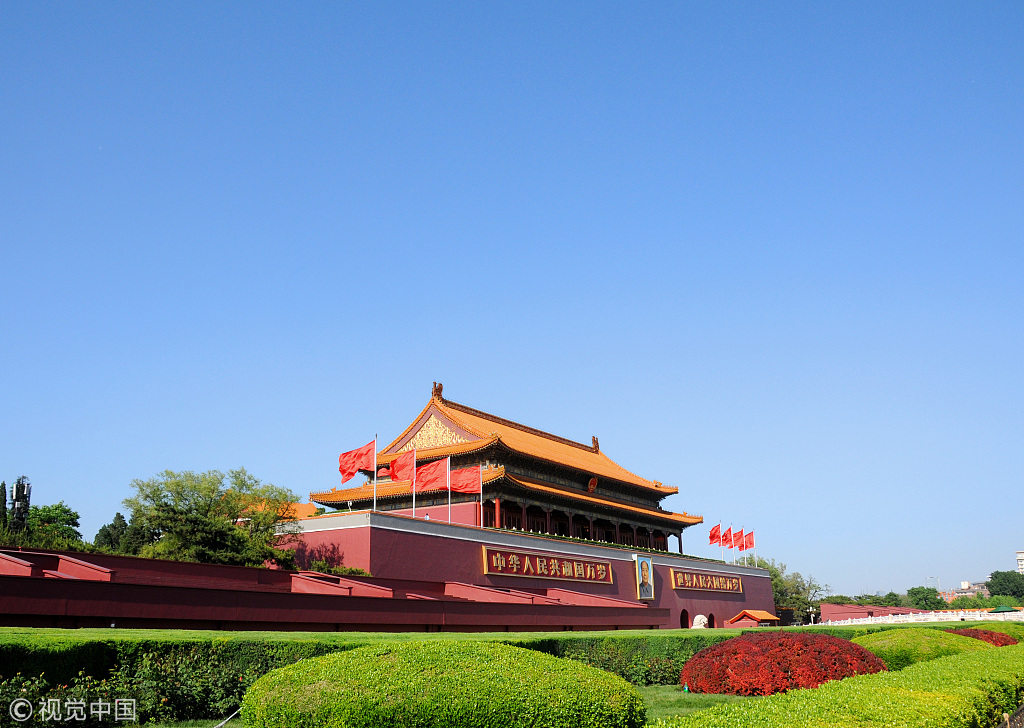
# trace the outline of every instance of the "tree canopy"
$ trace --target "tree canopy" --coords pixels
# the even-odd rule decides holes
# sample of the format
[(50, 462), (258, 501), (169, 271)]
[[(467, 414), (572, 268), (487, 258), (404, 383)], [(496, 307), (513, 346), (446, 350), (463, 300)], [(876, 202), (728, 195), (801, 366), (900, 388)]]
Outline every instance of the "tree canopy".
[(27, 520), (28, 530), (43, 540), (48, 541), (60, 540), (81, 541), (81, 534), (78, 530), (80, 515), (61, 501), (56, 504), (39, 506), (30, 506)]
[(0, 524), (0, 543), (11, 546), (60, 550), (80, 550), (86, 547), (78, 530), (80, 515), (62, 501), (56, 504), (39, 506), (29, 505), (24, 509), (25, 517), (17, 528), (10, 518), (5, 524)]
[(821, 599), (829, 590), (829, 586), (818, 583), (810, 574), (806, 578), (798, 572), (787, 573), (785, 564), (777, 563), (773, 560), (757, 557), (755, 562), (753, 558), (743, 560), (745, 564), (767, 569), (771, 578), (774, 602), (777, 608), (789, 608), (794, 610), (794, 618), (798, 621), (804, 621), (812, 614), (816, 612)]
[(937, 590), (932, 587), (919, 586), (908, 589), (907, 596), (912, 606), (919, 609), (926, 610), (940, 610), (948, 608), (947, 604), (942, 598)]
[(1024, 575), (1014, 571), (995, 571), (991, 575), (986, 585), (991, 595), (996, 596), (1009, 596), (1019, 600), (1024, 600)]
[(149, 557), (210, 563), (258, 566), (269, 562), (287, 567), (293, 565), (293, 551), (283, 547), (294, 538), (297, 495), (290, 490), (262, 482), (242, 468), (224, 473), (214, 470), (201, 473), (166, 471), (151, 479), (131, 482), (136, 495), (123, 501), (131, 514), (131, 520), (119, 539), (119, 550)]

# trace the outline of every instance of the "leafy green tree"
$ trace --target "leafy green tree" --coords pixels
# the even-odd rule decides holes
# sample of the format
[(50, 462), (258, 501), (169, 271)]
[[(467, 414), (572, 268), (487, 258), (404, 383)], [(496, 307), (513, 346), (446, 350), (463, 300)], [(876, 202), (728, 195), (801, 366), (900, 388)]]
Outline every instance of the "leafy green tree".
[(909, 607), (910, 603), (907, 596), (890, 591), (881, 598), (881, 606), (898, 607)]
[(263, 483), (242, 468), (225, 474), (218, 471), (199, 473), (166, 471), (155, 478), (133, 481), (134, 496), (123, 501), (133, 517), (123, 542), (136, 526), (133, 537), (141, 542), (138, 552), (141, 556), (212, 563), (258, 566), (269, 562), (288, 567), (294, 563), (294, 552), (284, 547), (294, 540), (296, 494), (285, 488)]
[(821, 600), (829, 590), (829, 586), (818, 583), (812, 576), (804, 577), (798, 572), (787, 573), (785, 564), (777, 563), (773, 560), (767, 560), (761, 557), (747, 557), (743, 563), (768, 570), (771, 580), (775, 605), (779, 608), (790, 608), (794, 610), (794, 618), (798, 621), (808, 621), (811, 616), (817, 612)]
[(136, 519), (134, 515), (129, 519), (127, 528), (119, 543), (118, 552), (127, 555), (139, 555), (146, 546), (153, 544), (160, 538), (160, 534), (149, 522), (145, 517)]
[(907, 594), (912, 606), (919, 609), (928, 610), (940, 610), (945, 609), (949, 606), (941, 597), (936, 589), (932, 587), (919, 586), (908, 589)]
[(5, 530), (7, 527), (7, 489), (5, 481), (0, 481), (0, 530)]
[(820, 603), (839, 604), (849, 604), (856, 603), (855, 599), (851, 597), (843, 595), (830, 595), (820, 600)]
[(1014, 571), (995, 571), (991, 575), (986, 584), (991, 595), (1011, 596), (1019, 600), (1024, 599), (1024, 575)]
[(994, 595), (988, 598), (981, 595), (976, 595), (971, 597), (965, 596), (958, 597), (951, 602), (950, 606), (955, 609), (991, 609), (1000, 606), (1021, 607), (1021, 601), (1011, 596), (999, 595)]
[(78, 530), (80, 515), (61, 501), (54, 505), (30, 506), (27, 521), (28, 530), (41, 540), (51, 542), (56, 540), (81, 541), (81, 534)]
[(97, 548), (101, 548), (113, 551), (121, 551), (121, 543), (124, 536), (128, 529), (128, 523), (120, 512), (115, 514), (111, 523), (105, 525), (100, 528), (94, 540), (94, 544)]

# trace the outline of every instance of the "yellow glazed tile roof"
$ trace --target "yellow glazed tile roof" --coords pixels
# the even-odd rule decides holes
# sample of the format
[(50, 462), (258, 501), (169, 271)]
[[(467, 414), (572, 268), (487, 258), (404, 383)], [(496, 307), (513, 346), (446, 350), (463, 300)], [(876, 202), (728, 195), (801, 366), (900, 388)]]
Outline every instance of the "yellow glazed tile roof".
[[(310, 493), (310, 500), (322, 504), (342, 504), (352, 501), (372, 499), (374, 492), (372, 480), (357, 487), (344, 489)], [(378, 483), (376, 491), (378, 498), (382, 498), (411, 493), (411, 480), (394, 482)], [(504, 476), (504, 468), (491, 468), (483, 470), (483, 482), (485, 486), (490, 483)], [(432, 488), (428, 490), (417, 489), (417, 494), (444, 491), (444, 488)]]
[(610, 500), (584, 492), (568, 491), (558, 488), (530, 479), (519, 476), (505, 476), (511, 481), (527, 489), (570, 498), (586, 502), (645, 515), (659, 519), (677, 522), (688, 526), (703, 523), (703, 517), (689, 514), (678, 514)]
[(465, 431), (475, 436), (476, 440), (444, 447), (418, 450), (416, 460), (429, 459), (479, 450), (499, 441), (511, 450), (553, 463), (570, 467), (600, 478), (604, 477), (649, 489), (664, 495), (677, 494), (678, 488), (666, 486), (657, 481), (645, 479), (620, 466), (601, 452), (596, 437), (590, 446), (548, 433), (444, 399), (440, 394), (440, 388), (436, 386), (431, 400), (409, 427), (378, 455), (378, 463), (387, 464), (400, 453), (388, 451), (396, 448), (412, 431), (432, 406)]
[(779, 621), (778, 617), (766, 611), (753, 609), (747, 609), (742, 611), (734, 617), (728, 620), (728, 623), (735, 623), (745, 616), (749, 616), (759, 621)]

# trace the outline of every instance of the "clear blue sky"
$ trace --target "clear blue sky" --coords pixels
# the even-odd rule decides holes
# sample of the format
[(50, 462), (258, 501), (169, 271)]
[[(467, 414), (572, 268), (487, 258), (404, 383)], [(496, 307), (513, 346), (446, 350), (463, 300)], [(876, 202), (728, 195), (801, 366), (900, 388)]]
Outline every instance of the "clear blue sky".
[(0, 13), (0, 478), (31, 477), (36, 504), (65, 501), (80, 511), (87, 539), (119, 509), (132, 481), (164, 470), (248, 468), (254, 475), (303, 494), (337, 485), (338, 451), (397, 435), (426, 402), (435, 379), (449, 398), (585, 442), (596, 433), (605, 453), (639, 474), (680, 487), (665, 507), (704, 515), (708, 524), (687, 532), (687, 551), (712, 556), (706, 530), (716, 522), (756, 529), (759, 551), (846, 593), (908, 588), (938, 575), (943, 587), (1014, 566), (1013, 551), (1024, 548), (1024, 9), (1020, 2), (795, 4), (429, 3), (20, 3), (7, 0)]

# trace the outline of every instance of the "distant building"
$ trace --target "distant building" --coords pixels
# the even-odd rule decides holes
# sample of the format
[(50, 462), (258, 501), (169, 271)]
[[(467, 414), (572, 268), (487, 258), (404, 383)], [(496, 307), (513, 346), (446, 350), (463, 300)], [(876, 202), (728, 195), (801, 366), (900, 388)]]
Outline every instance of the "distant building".
[(991, 597), (985, 582), (977, 582), (961, 581), (960, 588), (940, 592), (940, 596), (948, 603), (959, 597), (967, 597), (982, 596), (986, 598)]
[(1017, 551), (1016, 553), (1017, 569), (1019, 573), (1024, 574), (1024, 551)]

